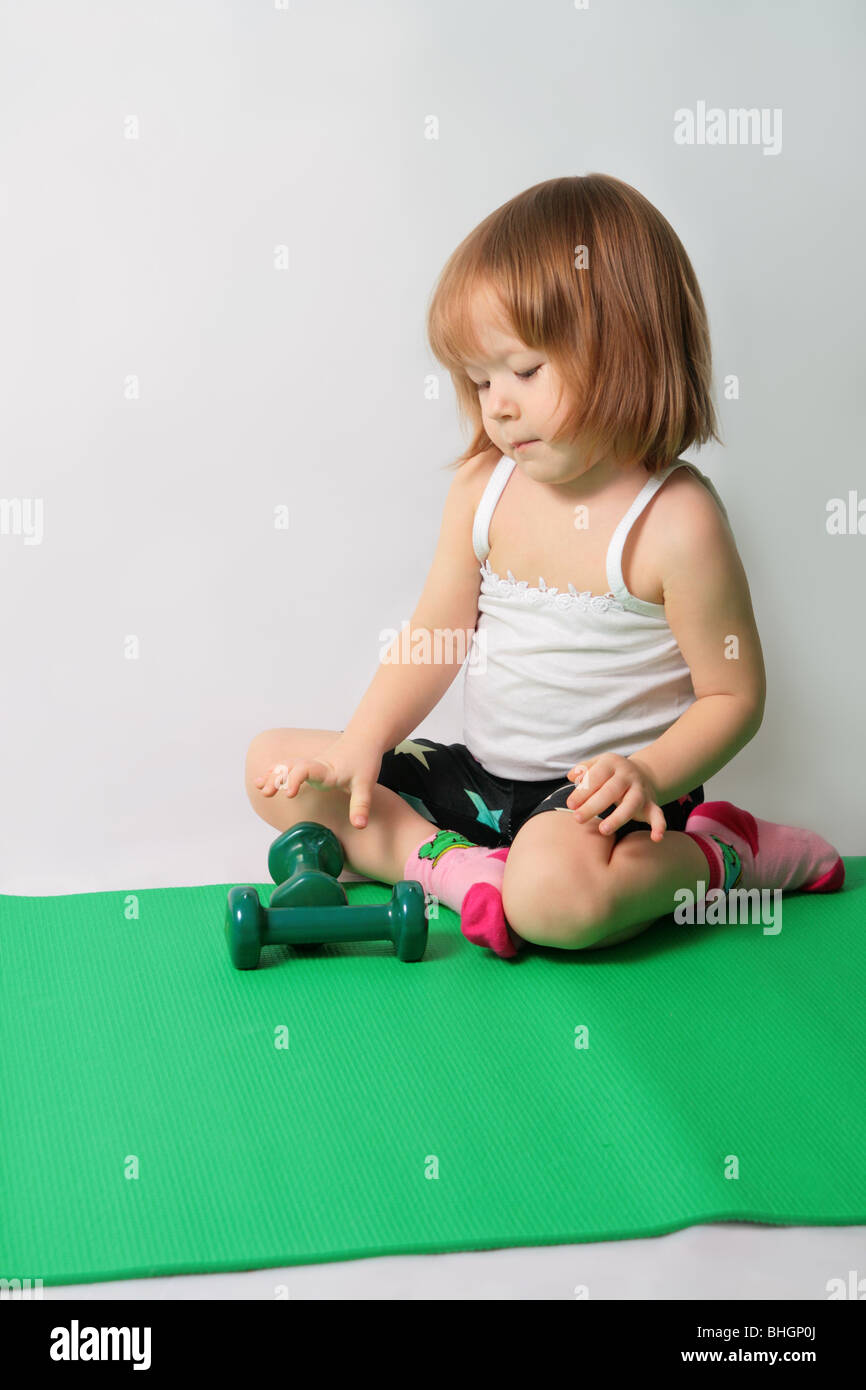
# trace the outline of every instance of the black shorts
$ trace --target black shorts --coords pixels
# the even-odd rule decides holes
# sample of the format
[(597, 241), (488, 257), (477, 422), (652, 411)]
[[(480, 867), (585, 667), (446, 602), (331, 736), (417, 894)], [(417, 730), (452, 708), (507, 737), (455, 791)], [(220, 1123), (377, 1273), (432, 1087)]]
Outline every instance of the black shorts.
[[(437, 828), (456, 830), (475, 843), (497, 847), (510, 844), (525, 821), (540, 813), (565, 807), (575, 784), (563, 777), (534, 781), (515, 780), (491, 774), (462, 743), (445, 744), (424, 738), (411, 739), (383, 754), (378, 783), (394, 791)], [(698, 786), (687, 795), (662, 807), (668, 829), (682, 830), (693, 807), (704, 801), (704, 786)], [(650, 829), (648, 822), (629, 820), (614, 832), (612, 843), (634, 831)], [(599, 815), (605, 817), (617, 807), (613, 804)]]

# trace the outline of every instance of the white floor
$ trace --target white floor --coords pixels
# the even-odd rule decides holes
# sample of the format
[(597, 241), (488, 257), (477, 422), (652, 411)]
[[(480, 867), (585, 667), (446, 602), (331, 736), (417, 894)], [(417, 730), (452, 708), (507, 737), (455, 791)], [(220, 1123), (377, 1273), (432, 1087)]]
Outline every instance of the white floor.
[(312, 1300), (573, 1300), (579, 1287), (587, 1290), (583, 1296), (596, 1300), (828, 1300), (840, 1280), (849, 1299), (860, 1280), (866, 1281), (866, 1227), (768, 1227), (742, 1223), (724, 1223), (693, 1227), (658, 1238), (440, 1255), (387, 1257), (224, 1274), (180, 1276), (44, 1288), (44, 1299), (269, 1300), (275, 1297)]

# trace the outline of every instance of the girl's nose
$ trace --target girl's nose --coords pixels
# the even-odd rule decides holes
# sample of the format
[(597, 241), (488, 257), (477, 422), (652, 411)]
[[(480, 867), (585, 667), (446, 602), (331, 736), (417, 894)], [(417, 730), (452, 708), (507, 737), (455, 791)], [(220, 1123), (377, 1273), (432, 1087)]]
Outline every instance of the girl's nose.
[(503, 391), (495, 391), (491, 388), (488, 393), (488, 397), (486, 402), (488, 415), (499, 423), (504, 419), (513, 417), (514, 411), (513, 403)]

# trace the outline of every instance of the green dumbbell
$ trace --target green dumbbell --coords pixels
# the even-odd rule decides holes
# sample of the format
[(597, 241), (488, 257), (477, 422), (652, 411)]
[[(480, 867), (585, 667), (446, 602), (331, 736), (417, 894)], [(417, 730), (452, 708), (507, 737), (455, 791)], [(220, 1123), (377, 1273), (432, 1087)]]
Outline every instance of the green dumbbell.
[(428, 931), (423, 885), (414, 880), (402, 880), (394, 885), (391, 898), (387, 903), (366, 905), (263, 907), (254, 886), (240, 885), (229, 889), (225, 921), (225, 931), (232, 962), (237, 969), (254, 969), (258, 964), (262, 947), (270, 944), (301, 945), (389, 939), (394, 942), (399, 959), (410, 963), (422, 960), (426, 948)]
[(348, 904), (345, 890), (338, 880), (344, 864), (343, 849), (337, 836), (327, 826), (311, 821), (297, 823), (277, 838), (271, 846), (268, 857), (268, 869), (272, 879), (279, 886), (271, 896), (270, 907), (322, 907)]
[[(273, 843), (269, 851), (268, 866), (272, 879), (278, 886), (271, 895), (269, 908), (346, 906), (348, 901), (344, 886), (337, 881), (344, 864), (343, 850), (338, 837), (327, 827), (317, 822), (300, 822), (281, 834)], [(317, 946), (322, 943), (297, 941), (295, 945)]]
[[(345, 908), (349, 901), (345, 889), (338, 879), (343, 870), (343, 848), (333, 831), (314, 820), (299, 820), (275, 840), (268, 852), (268, 873), (278, 886), (271, 895), (270, 908)], [(321, 945), (318, 941), (296, 941), (294, 945)]]

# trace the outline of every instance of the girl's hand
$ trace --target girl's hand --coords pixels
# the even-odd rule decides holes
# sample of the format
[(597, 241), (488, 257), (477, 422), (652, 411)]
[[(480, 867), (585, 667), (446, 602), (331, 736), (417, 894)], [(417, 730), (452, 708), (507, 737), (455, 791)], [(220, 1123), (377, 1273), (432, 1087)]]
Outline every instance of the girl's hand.
[(616, 802), (616, 809), (599, 822), (599, 831), (603, 834), (610, 834), (631, 819), (648, 822), (654, 843), (662, 840), (666, 827), (663, 811), (658, 803), (656, 790), (647, 774), (628, 757), (609, 753), (576, 765), (566, 775), (575, 782), (575, 790), (568, 796), (567, 805), (574, 810), (578, 820), (584, 822)]
[(341, 736), (324, 748), (320, 755), (295, 758), (288, 763), (275, 765), (265, 776), (256, 779), (256, 784), (264, 796), (269, 797), (281, 792), (290, 797), (295, 796), (303, 783), (308, 782), (316, 788), (339, 788), (349, 796), (349, 820), (352, 827), (363, 828), (368, 824), (372, 795), (372, 787), (377, 781), (383, 757), (373, 747), (348, 744)]

